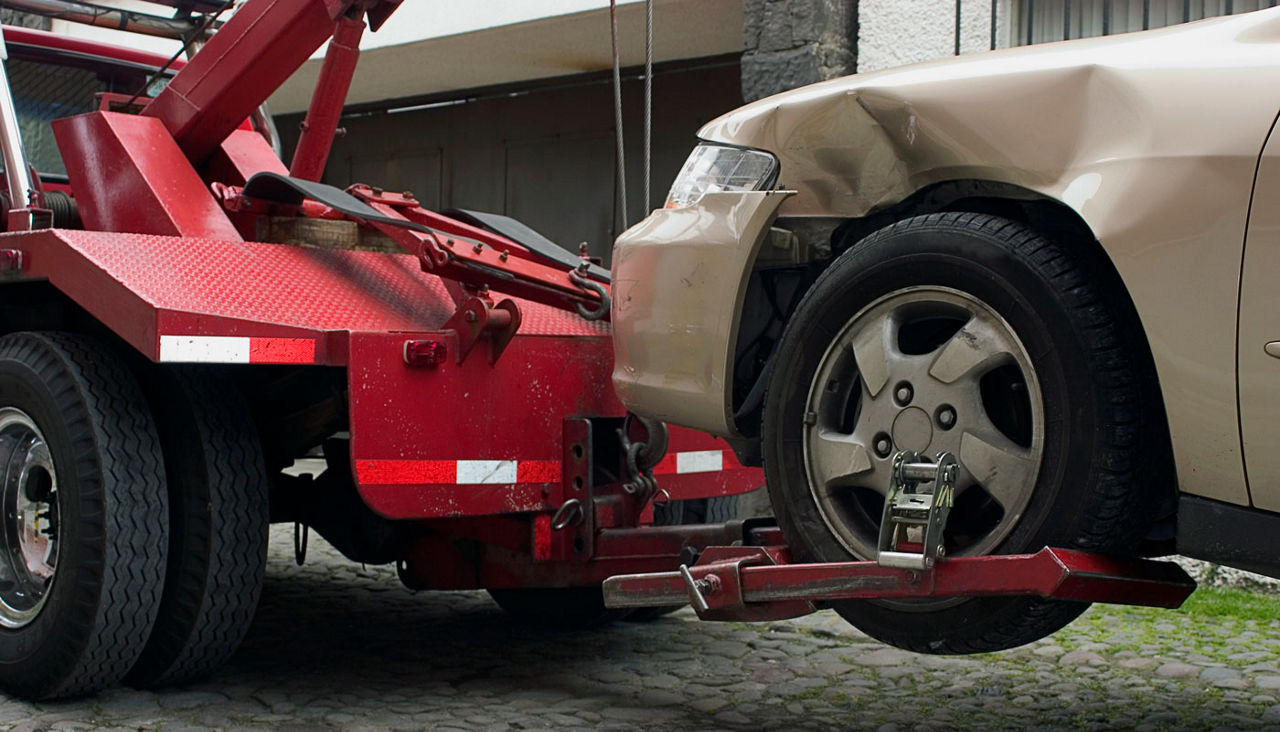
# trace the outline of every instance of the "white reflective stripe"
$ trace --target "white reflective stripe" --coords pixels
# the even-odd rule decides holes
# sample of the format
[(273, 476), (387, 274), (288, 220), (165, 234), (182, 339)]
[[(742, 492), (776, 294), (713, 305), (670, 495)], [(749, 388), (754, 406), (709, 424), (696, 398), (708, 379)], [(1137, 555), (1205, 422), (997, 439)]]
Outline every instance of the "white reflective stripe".
[(676, 474), (706, 472), (714, 472), (723, 470), (723, 450), (706, 451), (682, 452), (676, 454)]
[(457, 484), (505, 484), (517, 482), (517, 461), (511, 460), (457, 460)]
[(250, 337), (204, 336), (186, 336), (162, 335), (160, 339), (160, 361), (165, 362), (245, 363), (250, 363)]

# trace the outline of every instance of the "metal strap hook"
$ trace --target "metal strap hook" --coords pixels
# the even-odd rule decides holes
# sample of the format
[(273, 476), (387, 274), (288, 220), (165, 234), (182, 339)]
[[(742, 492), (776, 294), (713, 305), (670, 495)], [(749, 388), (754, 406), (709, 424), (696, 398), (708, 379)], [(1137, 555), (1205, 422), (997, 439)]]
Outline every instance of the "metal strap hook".
[(571, 498), (563, 504), (559, 508), (552, 517), (551, 522), (551, 526), (552, 530), (559, 531), (579, 522), (584, 518), (584, 512), (581, 501), (575, 498)]
[(574, 269), (568, 273), (570, 281), (575, 285), (583, 289), (596, 293), (600, 299), (600, 305), (594, 309), (590, 309), (580, 303), (575, 306), (580, 316), (588, 320), (601, 320), (609, 314), (611, 307), (611, 297), (603, 286), (581, 275)]

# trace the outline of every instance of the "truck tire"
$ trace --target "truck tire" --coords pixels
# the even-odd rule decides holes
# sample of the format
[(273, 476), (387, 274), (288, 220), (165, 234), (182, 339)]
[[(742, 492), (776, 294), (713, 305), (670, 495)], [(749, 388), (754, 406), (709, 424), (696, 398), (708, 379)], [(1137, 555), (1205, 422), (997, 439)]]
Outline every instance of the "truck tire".
[(164, 467), (156, 427), (138, 383), (114, 350), (105, 343), (75, 335), (51, 333), (14, 333), (0, 339), (0, 491), (5, 539), (0, 571), (9, 580), (0, 584), (0, 686), (10, 693), (36, 700), (87, 694), (117, 683), (132, 668), (151, 630), (160, 600), (168, 541), (168, 511)]
[[(1081, 246), (1065, 246), (1018, 222), (987, 215), (948, 212), (907, 219), (873, 233), (837, 258), (807, 293), (784, 332), (766, 399), (763, 430), (766, 476), (779, 524), (798, 560), (831, 562), (873, 558), (892, 456), (897, 450), (953, 451), (962, 467), (945, 539), (948, 555), (1022, 553), (1050, 546), (1120, 554), (1134, 551), (1148, 524), (1159, 485), (1169, 477), (1158, 468), (1168, 463), (1158, 398), (1136, 318), (1115, 277)], [(901, 648), (928, 653), (969, 653), (1001, 650), (1036, 640), (1065, 626), (1088, 606), (1084, 603), (994, 597), (969, 599), (836, 602), (835, 610), (865, 633)]]
[(627, 611), (605, 608), (601, 587), (597, 586), (586, 587), (489, 589), (488, 593), (504, 612), (519, 620), (559, 629), (585, 628), (594, 627), (618, 620), (626, 616)]
[[(729, 495), (708, 498), (671, 501), (654, 506), (654, 526), (662, 526), (717, 523), (722, 523), (738, 518), (740, 495)], [(634, 609), (626, 616), (626, 620), (634, 622), (647, 622), (680, 610), (686, 605), (677, 605)]]
[(196, 367), (155, 368), (149, 381), (169, 479), (170, 513), (170, 539), (164, 589), (154, 630), (125, 682), (136, 687), (155, 687), (183, 683), (204, 677), (226, 661), (240, 644), (253, 619), (261, 593), (266, 559), (269, 524), (269, 483), (258, 436), (248, 408), (235, 383), (215, 370)]

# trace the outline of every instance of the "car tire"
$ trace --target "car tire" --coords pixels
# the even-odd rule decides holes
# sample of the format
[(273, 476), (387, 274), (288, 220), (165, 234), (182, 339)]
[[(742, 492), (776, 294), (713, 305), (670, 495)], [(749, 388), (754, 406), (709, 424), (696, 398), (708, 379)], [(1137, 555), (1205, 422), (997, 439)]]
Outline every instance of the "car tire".
[[(766, 476), (779, 524), (797, 560), (830, 562), (873, 558), (891, 459), (897, 450), (912, 449), (932, 455), (946, 448), (961, 460), (961, 476), (946, 534), (947, 554), (1001, 554), (1030, 552), (1048, 546), (1118, 554), (1133, 552), (1149, 523), (1149, 509), (1166, 474), (1150, 467), (1168, 459), (1158, 436), (1159, 407), (1146, 385), (1154, 382), (1132, 310), (1112, 283), (1119, 281), (1081, 246), (1056, 242), (1013, 220), (972, 213), (940, 213), (906, 219), (873, 233), (839, 256), (807, 292), (784, 332), (766, 397), (763, 431)], [(843, 602), (831, 603), (844, 618), (873, 637), (908, 650), (933, 653), (977, 653), (1011, 648), (1048, 635), (1076, 618), (1088, 604), (1015, 597)]]
[[(168, 540), (168, 512), (163, 461), (155, 424), (139, 385), (116, 352), (103, 342), (75, 335), (48, 333), (15, 333), (0, 339), (0, 472), (4, 530), (8, 538), (0, 567), (10, 579), (0, 591), (0, 683), (7, 692), (35, 700), (87, 694), (116, 684), (132, 667), (152, 628), (160, 600)], [(15, 540), (21, 550), (21, 562), (14, 556)]]
[(257, 610), (265, 569), (269, 524), (269, 483), (259, 439), (248, 408), (234, 382), (207, 368), (169, 367), (150, 373), (153, 407), (161, 435), (170, 495), (170, 543), (164, 590), (155, 627), (141, 655), (124, 681), (134, 687), (157, 687), (185, 683), (205, 676), (229, 659), (246, 634)]

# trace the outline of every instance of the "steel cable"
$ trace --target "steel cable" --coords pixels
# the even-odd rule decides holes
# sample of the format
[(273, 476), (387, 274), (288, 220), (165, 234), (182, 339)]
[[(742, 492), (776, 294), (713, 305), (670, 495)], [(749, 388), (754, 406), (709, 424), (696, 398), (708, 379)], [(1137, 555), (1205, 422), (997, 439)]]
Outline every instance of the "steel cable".
[(651, 198), (652, 120), (653, 34), (653, 0), (646, 0), (646, 35), (645, 58), (644, 117), (644, 215), (648, 215), (652, 211)]
[(624, 230), (628, 225), (625, 160), (624, 141), (622, 119), (622, 109), (620, 63), (617, 17), (617, 0), (610, 0), (611, 39), (613, 67), (614, 108), (617, 154), (617, 181), (619, 192), (621, 217)]

